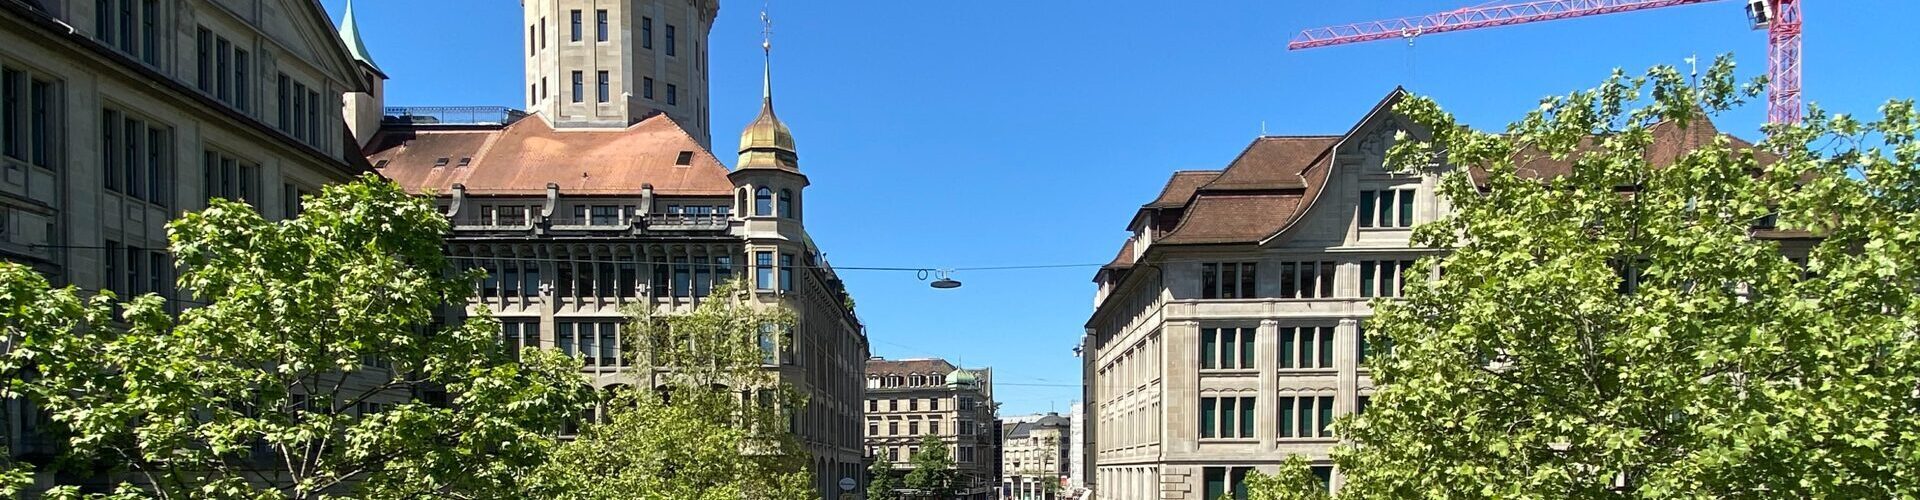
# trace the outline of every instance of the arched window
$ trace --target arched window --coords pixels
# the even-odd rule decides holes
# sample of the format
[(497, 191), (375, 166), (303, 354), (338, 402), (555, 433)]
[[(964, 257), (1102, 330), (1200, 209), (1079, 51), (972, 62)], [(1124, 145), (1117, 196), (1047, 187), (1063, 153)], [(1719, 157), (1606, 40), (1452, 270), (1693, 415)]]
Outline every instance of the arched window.
[(784, 189), (780, 191), (778, 199), (778, 215), (781, 217), (794, 218), (794, 214), (792, 210), (792, 191), (788, 189)]
[(735, 211), (740, 216), (745, 216), (750, 215), (747, 211), (748, 205), (747, 194), (747, 190), (741, 188), (737, 193), (737, 201)]
[(776, 215), (773, 213), (772, 198), (772, 193), (770, 189), (763, 187), (756, 189), (755, 198), (755, 210), (754, 215), (761, 216)]

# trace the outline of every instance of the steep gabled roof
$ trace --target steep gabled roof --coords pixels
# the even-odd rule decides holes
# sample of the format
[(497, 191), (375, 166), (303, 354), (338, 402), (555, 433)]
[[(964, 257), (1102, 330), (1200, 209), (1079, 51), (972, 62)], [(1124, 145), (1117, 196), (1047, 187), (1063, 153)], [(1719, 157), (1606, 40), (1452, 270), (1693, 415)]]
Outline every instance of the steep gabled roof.
[(1176, 171), (1168, 181), (1154, 201), (1144, 205), (1144, 208), (1173, 208), (1184, 207), (1197, 190), (1204, 185), (1215, 180), (1222, 174), (1223, 170), (1187, 170), (1185, 171)]
[[(431, 190), (444, 193), (457, 183), (473, 194), (514, 195), (543, 194), (549, 182), (566, 192), (580, 194), (636, 194), (649, 183), (661, 195), (704, 196), (729, 196), (733, 188), (726, 167), (666, 114), (658, 114), (623, 129), (556, 131), (536, 114), (503, 127), (385, 128), (368, 145), (366, 157), (380, 167), (380, 173), (416, 193)], [(688, 156), (688, 165), (678, 165), (680, 156)]]

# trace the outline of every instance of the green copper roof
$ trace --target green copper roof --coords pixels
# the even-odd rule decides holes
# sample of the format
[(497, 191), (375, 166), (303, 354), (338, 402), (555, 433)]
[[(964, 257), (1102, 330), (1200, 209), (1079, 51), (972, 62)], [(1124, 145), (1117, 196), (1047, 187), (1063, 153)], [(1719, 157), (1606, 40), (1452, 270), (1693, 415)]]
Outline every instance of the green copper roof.
[(371, 58), (360, 34), (354, 14), (352, 0), (347, 0), (344, 16), (340, 29), (340, 36), (354, 58), (372, 67), (377, 71), (381, 71)]

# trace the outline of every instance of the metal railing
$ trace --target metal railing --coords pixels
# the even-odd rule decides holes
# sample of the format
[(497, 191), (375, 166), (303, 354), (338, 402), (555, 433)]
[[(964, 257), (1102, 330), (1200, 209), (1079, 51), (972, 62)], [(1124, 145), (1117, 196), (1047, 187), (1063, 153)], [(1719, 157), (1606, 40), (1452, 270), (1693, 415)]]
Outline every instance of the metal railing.
[(729, 226), (730, 215), (722, 214), (649, 214), (646, 218), (646, 227), (661, 229), (723, 229)]
[(527, 116), (526, 112), (511, 108), (495, 106), (422, 106), (420, 107), (385, 107), (383, 113), (383, 123), (410, 125), (503, 125), (512, 123)]

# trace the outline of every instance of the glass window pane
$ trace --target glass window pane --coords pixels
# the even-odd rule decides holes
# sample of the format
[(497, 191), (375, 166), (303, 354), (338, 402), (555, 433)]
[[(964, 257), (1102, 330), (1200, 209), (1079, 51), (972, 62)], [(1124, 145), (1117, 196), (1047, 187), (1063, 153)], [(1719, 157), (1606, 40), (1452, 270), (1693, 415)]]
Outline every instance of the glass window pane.
[(1415, 190), (1400, 190), (1398, 196), (1399, 202), (1398, 227), (1411, 227), (1413, 223), (1414, 199)]
[(1221, 417), (1220, 432), (1220, 437), (1236, 437), (1238, 428), (1236, 424), (1236, 419), (1238, 415), (1237, 404), (1237, 398), (1219, 398), (1219, 413)]
[(1330, 396), (1323, 396), (1319, 398), (1317, 410), (1318, 412), (1318, 420), (1317, 436), (1322, 437), (1330, 436), (1330, 425), (1333, 418), (1333, 398)]
[(1254, 358), (1255, 352), (1254, 346), (1256, 329), (1251, 328), (1244, 328), (1239, 330), (1240, 340), (1240, 351), (1241, 355), (1240, 364), (1240, 368), (1245, 369), (1250, 369), (1255, 368)]
[(1377, 263), (1374, 261), (1362, 261), (1361, 266), (1360, 289), (1361, 297), (1366, 298), (1374, 297), (1375, 292), (1375, 277), (1376, 271), (1375, 267)]
[(1299, 289), (1296, 281), (1297, 269), (1297, 264), (1292, 262), (1285, 262), (1280, 264), (1279, 271), (1280, 273), (1279, 292), (1279, 298), (1295, 298)]
[(1332, 297), (1334, 292), (1334, 284), (1336, 277), (1336, 267), (1334, 262), (1321, 262), (1319, 274), (1319, 297)]
[(1334, 327), (1321, 327), (1319, 338), (1319, 367), (1324, 368), (1332, 368), (1334, 365), (1333, 352), (1335, 332)]
[(1235, 343), (1234, 335), (1235, 329), (1217, 329), (1217, 334), (1221, 337), (1219, 341), (1220, 351), (1219, 357), (1220, 363), (1218, 366), (1222, 368), (1234, 368), (1233, 363), (1237, 358), (1235, 351)]
[(1218, 289), (1217, 264), (1202, 264), (1201, 269), (1201, 292), (1202, 298), (1207, 299), (1219, 298)]
[(1297, 398), (1291, 397), (1282, 397), (1277, 400), (1279, 414), (1277, 422), (1279, 429), (1279, 438), (1294, 437), (1296, 409), (1295, 409)]
[(1215, 420), (1216, 416), (1215, 405), (1215, 398), (1201, 398), (1200, 438), (1211, 438), (1215, 436)]
[(1374, 227), (1376, 216), (1375, 211), (1376, 195), (1376, 191), (1362, 191), (1359, 206), (1359, 214), (1358, 219), (1359, 227), (1364, 228), (1369, 228)]
[(1209, 369), (1216, 368), (1216, 353), (1217, 351), (1216, 338), (1217, 333), (1215, 329), (1208, 328), (1201, 331), (1201, 345), (1200, 349), (1201, 369)]
[(1280, 369), (1295, 368), (1294, 358), (1295, 354), (1297, 329), (1292, 327), (1283, 327), (1278, 330), (1280, 343), (1277, 357)]

